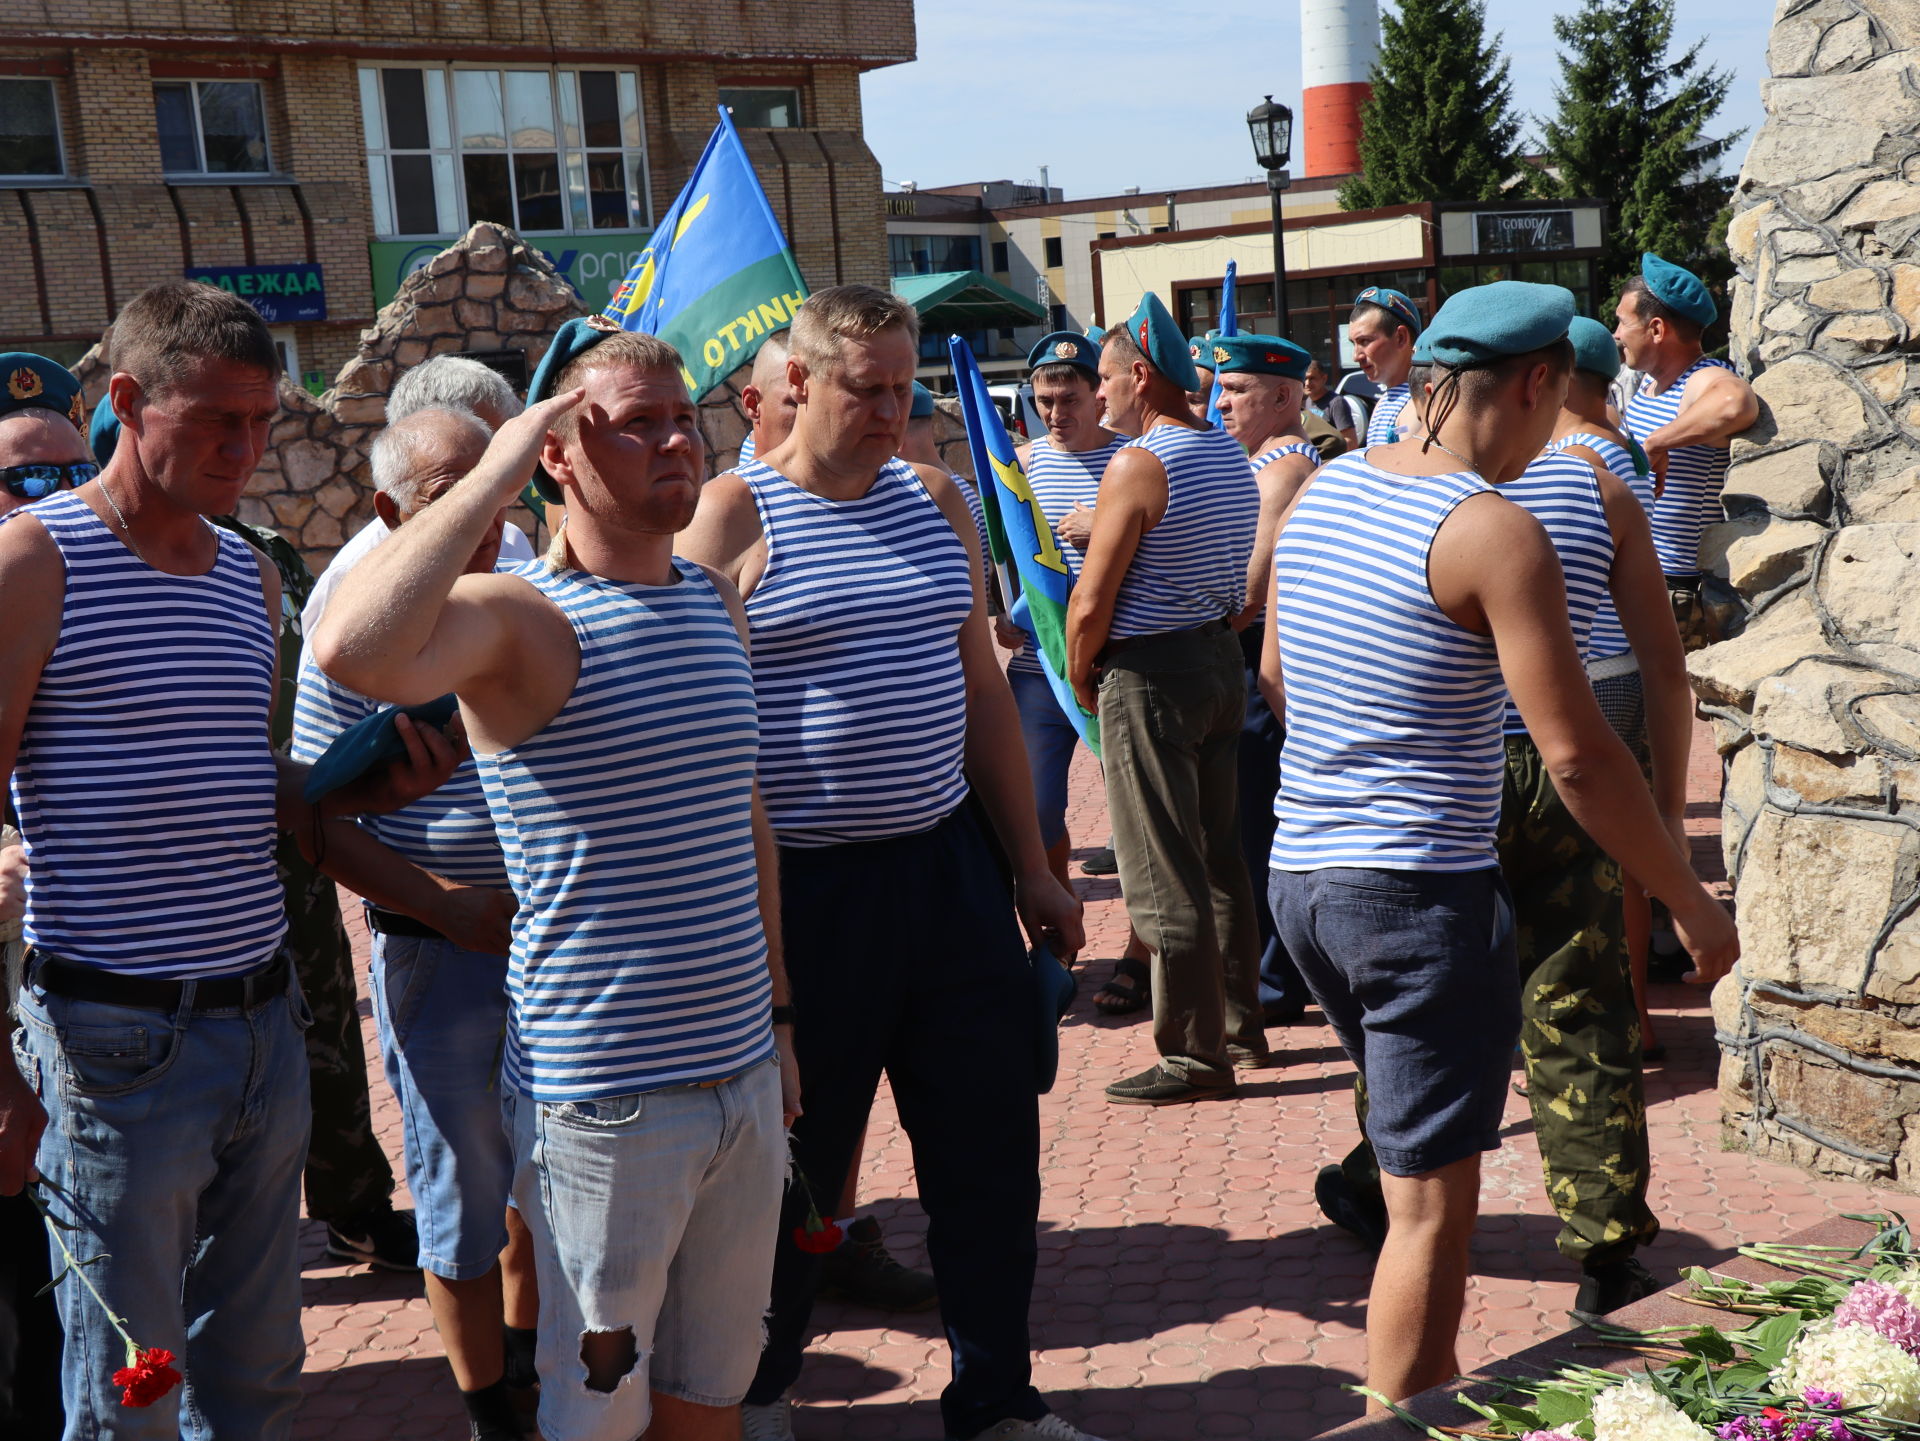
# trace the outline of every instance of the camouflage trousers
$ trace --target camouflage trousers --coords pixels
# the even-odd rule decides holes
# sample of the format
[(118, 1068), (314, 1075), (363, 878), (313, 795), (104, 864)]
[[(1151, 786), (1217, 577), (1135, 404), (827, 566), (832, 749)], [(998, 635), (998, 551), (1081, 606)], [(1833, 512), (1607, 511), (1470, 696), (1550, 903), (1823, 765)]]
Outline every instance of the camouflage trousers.
[[(1587, 1265), (1622, 1259), (1658, 1234), (1659, 1224), (1646, 1203), (1650, 1169), (1640, 1032), (1625, 948), (1619, 867), (1596, 846), (1566, 810), (1530, 738), (1508, 737), (1498, 854), (1514, 903), (1523, 992), (1521, 1047), (1548, 1200), (1563, 1223), (1556, 1244), (1564, 1256)], [(1341, 1164), (1352, 1185), (1377, 1194), (1380, 1174), (1364, 1139)], [(1356, 1110), (1364, 1136), (1366, 1104), (1364, 1083), (1356, 1077)]]
[(291, 836), (282, 838), (278, 856), (289, 921), (287, 945), (315, 1022), (305, 1035), (311, 1086), (313, 1124), (304, 1182), (308, 1214), (319, 1220), (337, 1221), (385, 1204), (395, 1187), (391, 1165), (371, 1126), (367, 1063), (362, 1036), (350, 943), (343, 924), (335, 885), (304, 860)]

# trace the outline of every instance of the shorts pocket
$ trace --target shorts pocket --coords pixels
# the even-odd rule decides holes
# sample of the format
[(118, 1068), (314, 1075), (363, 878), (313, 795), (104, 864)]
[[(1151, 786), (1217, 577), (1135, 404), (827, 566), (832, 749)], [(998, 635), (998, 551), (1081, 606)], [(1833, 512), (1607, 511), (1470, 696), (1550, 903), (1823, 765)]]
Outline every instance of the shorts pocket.
[(584, 1131), (605, 1131), (635, 1123), (643, 1113), (645, 1097), (642, 1093), (622, 1096), (542, 1104), (542, 1114), (548, 1120), (561, 1126)]

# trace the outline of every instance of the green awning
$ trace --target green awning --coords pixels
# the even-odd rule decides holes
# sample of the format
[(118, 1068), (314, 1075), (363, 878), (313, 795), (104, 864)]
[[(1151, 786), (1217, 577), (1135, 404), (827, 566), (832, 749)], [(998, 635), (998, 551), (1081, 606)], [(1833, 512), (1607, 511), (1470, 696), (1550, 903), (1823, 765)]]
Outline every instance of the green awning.
[(1020, 294), (981, 271), (966, 271), (893, 277), (892, 289), (916, 308), (924, 332), (964, 332), (1008, 326), (1028, 326), (1046, 322), (1049, 313), (1038, 301)]

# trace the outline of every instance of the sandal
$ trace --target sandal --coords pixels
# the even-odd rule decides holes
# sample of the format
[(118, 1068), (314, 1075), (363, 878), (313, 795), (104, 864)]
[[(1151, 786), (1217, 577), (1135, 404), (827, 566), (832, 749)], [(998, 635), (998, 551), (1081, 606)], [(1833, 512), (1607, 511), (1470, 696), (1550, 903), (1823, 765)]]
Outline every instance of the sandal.
[(1101, 1013), (1112, 1016), (1131, 1014), (1147, 1007), (1150, 997), (1150, 975), (1148, 965), (1144, 960), (1123, 956), (1114, 961), (1114, 974), (1093, 996), (1094, 1005)]

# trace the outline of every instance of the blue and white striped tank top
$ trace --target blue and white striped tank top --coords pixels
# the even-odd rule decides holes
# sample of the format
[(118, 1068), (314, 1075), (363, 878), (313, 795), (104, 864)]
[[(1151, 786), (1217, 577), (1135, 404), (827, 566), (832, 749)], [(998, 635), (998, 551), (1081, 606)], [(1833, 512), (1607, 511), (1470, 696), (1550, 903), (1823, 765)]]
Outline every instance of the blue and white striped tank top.
[(1439, 527), (1463, 500), (1494, 489), (1472, 472), (1413, 478), (1370, 467), (1364, 451), (1331, 460), (1304, 494), (1276, 544), (1277, 608), (1273, 618), (1284, 674), (1287, 731), (1270, 864), (1276, 870), (1304, 871), (1332, 867), (1464, 872), (1493, 866), (1504, 762), (1501, 721), (1507, 695), (1492, 638), (1462, 629), (1434, 602), (1427, 579), (1428, 552)]
[[(1650, 510), (1653, 500), (1653, 480), (1650, 474), (1641, 474), (1632, 455), (1614, 441), (1590, 432), (1574, 432), (1551, 443), (1547, 448), (1548, 454), (1583, 445), (1599, 455), (1609, 471), (1628, 485), (1643, 508)], [(1602, 600), (1594, 619), (1587, 648), (1587, 660), (1596, 661), (1628, 653), (1631, 648), (1609, 593)]]
[[(505, 889), (508, 885), (506, 867), (476, 763), (471, 758), (460, 765), (439, 789), (397, 812), (360, 818), (361, 824), (386, 845), (421, 866), (457, 882)], [(344, 687), (320, 670), (309, 655), (300, 664), (291, 749), (294, 759), (311, 765), (341, 733), (381, 707), (375, 702)]]
[(752, 671), (726, 606), (698, 565), (675, 559), (676, 584), (655, 587), (528, 563), (516, 570), (567, 616), (580, 646), (580, 671), (572, 693), (553, 721), (520, 745), (476, 758), (518, 903), (508, 974), (510, 1010), (503, 1076), (515, 1092), (546, 1102), (600, 1098), (727, 1077), (766, 1058), (773, 1051), (767, 952), (760, 914), (751, 802), (758, 741)]
[(983, 595), (991, 593), (992, 560), (988, 530), (984, 511), (978, 490), (969, 478), (954, 472), (948, 472), (949, 478), (966, 503), (976, 531), (980, 548), (983, 589)]
[(1289, 455), (1300, 455), (1310, 460), (1317, 466), (1320, 462), (1320, 454), (1317, 448), (1306, 440), (1295, 440), (1274, 447), (1251, 458), (1249, 464), (1256, 477), (1268, 465), (1279, 459)]
[[(1698, 445), (1671, 450), (1663, 493), (1653, 503), (1649, 512), (1656, 553), (1666, 575), (1692, 576), (1700, 573), (1699, 544), (1703, 528), (1725, 518), (1719, 502), (1729, 464), (1729, 448)], [(1644, 446), (1649, 435), (1677, 419), (1688, 383), (1700, 372), (1709, 368), (1734, 369), (1727, 362), (1703, 356), (1659, 395), (1651, 394), (1652, 376), (1643, 377), (1640, 389), (1629, 400), (1622, 417), (1622, 427)]]
[(1410, 404), (1411, 394), (1410, 384), (1403, 383), (1390, 388), (1378, 397), (1370, 417), (1364, 441), (1366, 446), (1391, 443), (1401, 439), (1406, 428), (1400, 424), (1402, 414)]
[(782, 845), (812, 847), (922, 832), (940, 823), (967, 795), (963, 767), (967, 706), (957, 638), (971, 610), (973, 591), (964, 544), (910, 465), (897, 459), (884, 466), (871, 489), (857, 500), (837, 501), (815, 495), (758, 461), (740, 469), (758, 510), (767, 549), (765, 569), (747, 600), (761, 728), (760, 785), (769, 820)]
[(1258, 523), (1259, 495), (1244, 449), (1224, 431), (1161, 423), (1127, 444), (1144, 449), (1158, 458), (1167, 476), (1168, 502), (1162, 519), (1142, 537), (1118, 591), (1108, 636), (1113, 639), (1181, 630), (1237, 613), (1244, 605), (1247, 567)]
[[(1589, 659), (1593, 624), (1600, 607), (1608, 598), (1615, 544), (1594, 469), (1586, 459), (1550, 451), (1537, 458), (1520, 477), (1499, 487), (1499, 492), (1531, 513), (1545, 528), (1562, 566), (1572, 633), (1582, 660)], [(1528, 728), (1510, 699), (1505, 709), (1504, 728), (1507, 735), (1525, 735)]]
[(275, 862), (275, 765), (267, 728), (277, 669), (277, 619), (267, 617), (256, 552), (237, 536), (209, 526), (219, 545), (214, 566), (202, 576), (175, 576), (155, 570), (133, 554), (78, 496), (69, 491), (29, 507), (59, 548), (66, 570), (60, 632), (27, 714), (11, 785), (31, 864), (24, 934), (28, 943), (64, 958), (119, 973), (179, 980), (248, 972), (272, 958), (286, 931), (285, 906)]
[[(1049, 437), (1043, 435), (1030, 446), (1025, 469), (1026, 478), (1048, 528), (1053, 529), (1078, 503), (1093, 507), (1107, 462), (1128, 442), (1125, 437), (1116, 437), (1106, 444), (1086, 451), (1065, 451), (1053, 445)], [(1022, 671), (1039, 674), (1044, 670), (1031, 642), (1009, 658), (1008, 673)], [(1073, 580), (1078, 580), (1085, 552), (1063, 541), (1057, 546)]]

